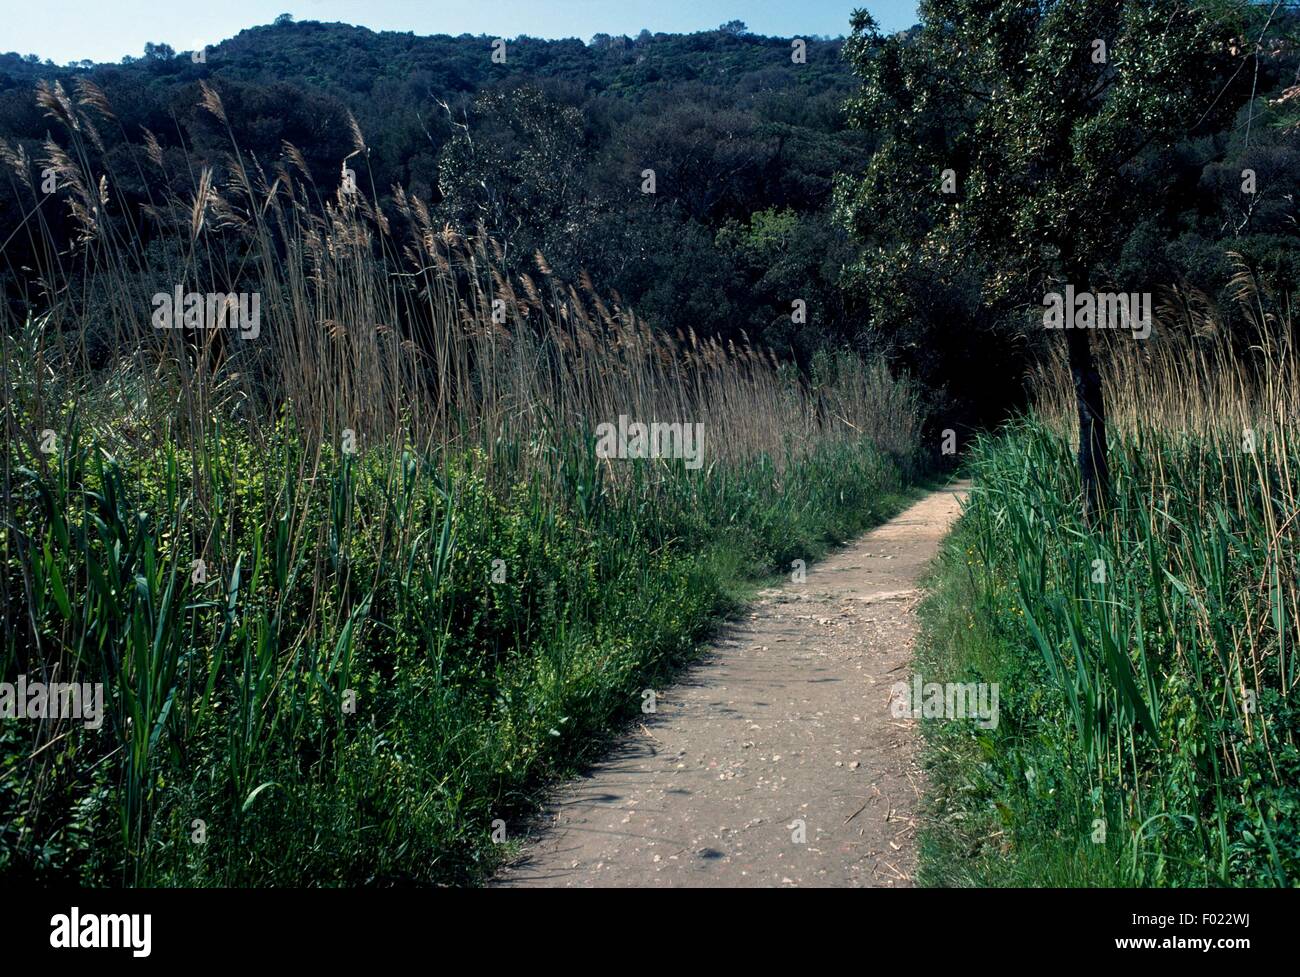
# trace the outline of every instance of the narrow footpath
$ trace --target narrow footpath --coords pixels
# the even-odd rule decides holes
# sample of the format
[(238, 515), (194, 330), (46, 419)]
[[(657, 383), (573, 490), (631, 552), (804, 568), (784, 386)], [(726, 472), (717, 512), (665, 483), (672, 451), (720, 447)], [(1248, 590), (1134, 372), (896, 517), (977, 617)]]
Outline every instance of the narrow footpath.
[(922, 790), (916, 721), (892, 717), (890, 686), (910, 679), (920, 578), (957, 516), (968, 485), (958, 483), (928, 496), (807, 572), (806, 580), (763, 592), (743, 618), (729, 626), (675, 685), (657, 692), (656, 709), (591, 772), (557, 791), (519, 858), (501, 872), (494, 884), (508, 886), (725, 886), (911, 886), (916, 866), (916, 813)]

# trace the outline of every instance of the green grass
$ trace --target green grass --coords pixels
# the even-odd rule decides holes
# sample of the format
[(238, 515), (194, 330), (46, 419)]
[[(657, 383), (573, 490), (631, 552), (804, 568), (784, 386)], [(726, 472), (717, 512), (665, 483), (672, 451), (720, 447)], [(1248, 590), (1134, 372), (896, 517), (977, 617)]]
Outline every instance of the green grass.
[(1300, 712), (1295, 708), (1294, 615), (1297, 534), (1293, 517), (1298, 454), (1295, 442), (1272, 444), (1244, 457), (1236, 444), (1215, 445), (1189, 438), (1149, 437), (1139, 446), (1125, 439), (1113, 443), (1114, 497), (1110, 518), (1093, 530), (1083, 527), (1069, 446), (1032, 419), (1012, 426), (976, 446), (970, 465), (977, 489), (933, 572), (917, 666), (927, 681), (983, 681), (1001, 684), (1001, 723), (988, 732), (960, 722), (925, 722), (925, 761), (932, 783), (928, 826), (921, 836), (921, 882), (931, 885), (1160, 886), (1293, 886), (1300, 877)]
[(777, 467), (768, 457), (694, 472), (663, 462), (597, 462), (589, 439), (570, 438), (514, 479), (473, 451), (426, 458), (415, 452), (321, 455), (283, 426), (268, 443), (255, 445), (237, 428), (217, 428), (198, 459), (177, 451), (167, 438), (140, 448), (95, 433), (63, 439), (57, 453), (15, 474), (14, 520), (4, 557), (11, 593), (24, 593), (20, 566), (27, 560), (34, 582), (28, 607), (44, 646), (38, 650), (14, 627), (0, 669), (6, 680), (51, 660), (84, 681), (104, 681), (107, 717), (99, 731), (71, 725), (60, 739), (33, 741), (29, 723), (0, 724), (0, 876), (7, 880), (112, 885), (383, 885), (479, 882), (511, 846), (492, 843), (495, 819), (513, 840), (547, 784), (596, 757), (614, 732), (640, 709), (642, 690), (664, 682), (754, 582), (788, 570), (792, 559), (812, 559), (897, 510), (905, 487), (900, 465), (864, 443), (829, 443)]

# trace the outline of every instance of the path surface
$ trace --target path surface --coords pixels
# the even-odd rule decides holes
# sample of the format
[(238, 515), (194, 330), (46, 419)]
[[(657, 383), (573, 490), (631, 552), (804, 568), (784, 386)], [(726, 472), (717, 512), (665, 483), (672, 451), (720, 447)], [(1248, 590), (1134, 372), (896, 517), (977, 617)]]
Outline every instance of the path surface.
[(915, 870), (915, 814), (921, 791), (915, 722), (891, 717), (890, 687), (910, 679), (918, 579), (957, 516), (965, 484), (936, 492), (808, 571), (806, 581), (767, 591), (672, 687), (657, 691), (657, 710), (589, 774), (557, 791), (518, 860), (501, 873), (495, 884), (515, 886), (909, 886)]

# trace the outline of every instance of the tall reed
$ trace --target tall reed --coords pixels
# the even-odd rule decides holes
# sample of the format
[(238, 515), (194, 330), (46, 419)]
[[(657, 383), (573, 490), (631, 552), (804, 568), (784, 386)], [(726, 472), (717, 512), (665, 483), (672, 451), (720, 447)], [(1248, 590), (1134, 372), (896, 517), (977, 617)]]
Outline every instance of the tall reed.
[[(1048, 360), (1035, 376), (1036, 414), (979, 445), (972, 466), (978, 488), (970, 512), (971, 570), (1009, 648), (1024, 648), (1038, 659), (1060, 700), (1025, 699), (1021, 723), (1001, 734), (1014, 762), (1038, 769), (1038, 777), (1010, 791), (1028, 813), (1016, 824), (1066, 824), (1063, 848), (1109, 862), (1107, 880), (1151, 884), (1294, 884), (1300, 871), (1295, 776), (1300, 714), (1297, 710), (1296, 622), (1300, 619), (1300, 485), (1300, 373), (1290, 295), (1272, 293), (1237, 255), (1238, 268), (1233, 286), (1247, 329), (1229, 332), (1213, 303), (1187, 289), (1167, 292), (1156, 333), (1146, 342), (1099, 337), (1111, 436), (1113, 498), (1104, 519), (1091, 528), (1082, 523), (1072, 450), (1074, 394), (1063, 358)], [(1039, 735), (1056, 744), (1051, 751), (1031, 746)], [(1109, 828), (1109, 843), (1094, 838), (1097, 823)], [(1032, 683), (1032, 668), (1012, 681)]]
[[(314, 884), (475, 880), (493, 865), (492, 821), (525, 812), (539, 784), (589, 753), (655, 678), (684, 657), (726, 603), (726, 569), (770, 574), (881, 517), (905, 479), (920, 422), (915, 394), (882, 367), (842, 355), (823, 358), (814, 381), (748, 345), (655, 330), (587, 281), (562, 283), (537, 254), (534, 273), (509, 276), (488, 230), (438, 227), (427, 203), (395, 187), (384, 201), (365, 181), (366, 141), (354, 125), (353, 150), (333, 191), (292, 145), (270, 169), (238, 148), (198, 169), (188, 187), (152, 134), (105, 153), (98, 127), (116, 125), (105, 93), (83, 80), (72, 97), (58, 85), (40, 87), (37, 100), (63, 131), (35, 164), (20, 147), (0, 146), (0, 159), (32, 202), (42, 267), (20, 274), (4, 313), (4, 621), (0, 676), (75, 677), (105, 686), (107, 714), (101, 730), (66, 721), (0, 725), (0, 875), (133, 884)], [(692, 472), (678, 460), (597, 458), (593, 431), (620, 418), (704, 425), (704, 468)], [(154, 328), (154, 295), (255, 292), (261, 315), (255, 337), (224, 329)], [(53, 167), (68, 214), (67, 247), (33, 177), (34, 165)], [(110, 158), (149, 174), (144, 204), (125, 195)], [(203, 108), (229, 130), (220, 94), (204, 86)]]

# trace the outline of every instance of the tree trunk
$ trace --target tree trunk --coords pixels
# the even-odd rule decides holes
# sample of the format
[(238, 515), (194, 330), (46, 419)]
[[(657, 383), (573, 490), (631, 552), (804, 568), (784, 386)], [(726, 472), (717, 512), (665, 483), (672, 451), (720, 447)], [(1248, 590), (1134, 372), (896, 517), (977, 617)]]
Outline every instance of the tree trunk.
[(1079, 443), (1078, 462), (1084, 495), (1084, 514), (1090, 526), (1096, 523), (1107, 506), (1109, 494), (1109, 476), (1105, 406), (1100, 375), (1094, 360), (1089, 329), (1066, 328), (1069, 367), (1076, 396), (1079, 427)]

